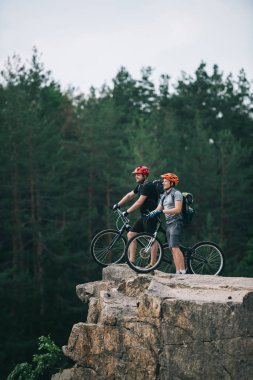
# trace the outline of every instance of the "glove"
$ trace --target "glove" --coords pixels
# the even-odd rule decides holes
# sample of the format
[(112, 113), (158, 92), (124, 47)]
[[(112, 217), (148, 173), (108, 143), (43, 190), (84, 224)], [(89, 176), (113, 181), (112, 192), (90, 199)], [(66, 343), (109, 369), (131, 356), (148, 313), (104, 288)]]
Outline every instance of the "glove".
[(129, 216), (128, 215), (128, 213), (129, 212), (125, 211), (121, 214), (125, 217)]
[(112, 208), (114, 212), (115, 211), (117, 211), (115, 210), (120, 209), (120, 207), (118, 203), (114, 204)]
[(163, 212), (160, 210), (156, 210), (151, 212), (147, 215), (148, 218), (152, 218), (156, 216), (161, 213)]

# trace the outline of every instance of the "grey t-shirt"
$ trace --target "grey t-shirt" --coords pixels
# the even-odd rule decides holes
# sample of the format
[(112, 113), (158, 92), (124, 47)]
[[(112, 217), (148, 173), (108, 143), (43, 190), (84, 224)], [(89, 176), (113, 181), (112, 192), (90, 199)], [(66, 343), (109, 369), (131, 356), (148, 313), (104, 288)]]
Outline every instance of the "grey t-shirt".
[[(178, 201), (183, 201), (183, 197), (182, 193), (178, 190), (174, 188), (172, 188), (165, 192), (161, 198), (159, 205), (162, 205), (163, 209), (166, 210), (171, 209), (175, 207), (175, 202)], [(165, 214), (166, 221), (167, 225), (175, 221), (183, 221), (183, 217), (181, 212), (180, 214)]]

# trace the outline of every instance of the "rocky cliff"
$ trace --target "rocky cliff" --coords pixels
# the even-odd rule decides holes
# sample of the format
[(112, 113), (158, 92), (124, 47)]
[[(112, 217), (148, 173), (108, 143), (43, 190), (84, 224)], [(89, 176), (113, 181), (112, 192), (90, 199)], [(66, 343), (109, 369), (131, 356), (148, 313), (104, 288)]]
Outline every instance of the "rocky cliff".
[(51, 380), (93, 380), (98, 379), (155, 380), (196, 380), (200, 379), (249, 380), (253, 378), (253, 279), (189, 275), (170, 275), (157, 271), (152, 275), (138, 275), (125, 265), (117, 265), (104, 268), (102, 281), (77, 286), (77, 294), (81, 301), (89, 303), (87, 322), (80, 322), (74, 325), (67, 345), (63, 347), (64, 354), (76, 363), (74, 367), (53, 376)]

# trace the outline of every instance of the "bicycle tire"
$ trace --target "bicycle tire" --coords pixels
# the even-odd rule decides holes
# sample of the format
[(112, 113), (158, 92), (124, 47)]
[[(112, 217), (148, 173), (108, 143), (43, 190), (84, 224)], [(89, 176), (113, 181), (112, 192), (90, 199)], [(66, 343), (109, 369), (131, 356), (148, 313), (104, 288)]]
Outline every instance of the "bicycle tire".
[(188, 267), (193, 274), (212, 275), (218, 275), (222, 272), (224, 265), (224, 255), (222, 249), (216, 244), (212, 242), (207, 241), (203, 241), (196, 244), (191, 248), (191, 253), (188, 259)]
[[(147, 273), (151, 272), (159, 266), (161, 262), (163, 255), (163, 247), (161, 242), (151, 234), (147, 233), (139, 233), (128, 241), (126, 248), (125, 253), (126, 260), (131, 269), (132, 269), (138, 273)], [(157, 244), (157, 260), (155, 264), (147, 268), (150, 263), (151, 257), (151, 247), (155, 241)], [(136, 242), (135, 260), (132, 262), (130, 261), (129, 252), (129, 246), (134, 242)]]
[(94, 260), (100, 265), (104, 267), (113, 264), (119, 263), (124, 257), (125, 250), (126, 246), (126, 240), (124, 236), (120, 234), (118, 230), (111, 229), (107, 229), (99, 232), (100, 233), (96, 234), (92, 240), (90, 247), (91, 254)]
[(157, 269), (165, 273), (174, 273), (176, 272), (172, 254), (170, 249), (167, 243), (166, 243), (164, 244), (163, 245), (163, 256), (159, 266)]

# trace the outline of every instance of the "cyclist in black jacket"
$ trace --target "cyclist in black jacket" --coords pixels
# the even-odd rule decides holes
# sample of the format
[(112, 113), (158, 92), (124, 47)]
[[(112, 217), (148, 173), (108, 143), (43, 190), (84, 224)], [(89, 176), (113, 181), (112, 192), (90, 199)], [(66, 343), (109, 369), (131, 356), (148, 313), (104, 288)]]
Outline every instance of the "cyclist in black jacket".
[[(137, 194), (139, 197), (136, 202), (127, 209), (124, 213), (125, 217), (130, 213), (134, 212), (135, 210), (140, 209), (141, 215), (134, 224), (132, 228), (128, 233), (128, 239), (129, 239), (141, 232), (146, 232), (153, 233), (155, 230), (157, 222), (156, 218), (147, 218), (147, 214), (152, 210), (157, 207), (158, 201), (158, 196), (157, 191), (155, 186), (152, 182), (148, 182), (149, 168), (145, 166), (138, 166), (131, 174), (135, 174), (135, 178), (137, 183), (135, 189), (126, 194), (118, 203), (113, 206), (113, 210), (115, 210), (126, 203), (130, 202)], [(135, 248), (134, 244), (130, 244), (130, 260), (134, 261)], [(154, 246), (154, 251), (156, 248)]]

